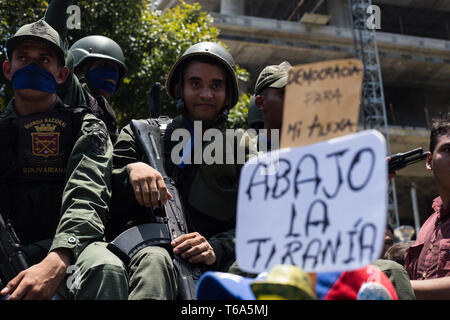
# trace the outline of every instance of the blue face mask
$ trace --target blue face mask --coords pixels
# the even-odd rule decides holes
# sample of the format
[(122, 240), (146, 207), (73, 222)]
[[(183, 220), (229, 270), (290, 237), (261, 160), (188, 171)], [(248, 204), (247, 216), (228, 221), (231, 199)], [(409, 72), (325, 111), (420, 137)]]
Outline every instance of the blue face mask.
[(15, 71), (12, 78), (13, 88), (14, 90), (19, 89), (32, 89), (45, 92), (56, 93), (57, 84), (53, 74), (34, 63), (30, 63), (30, 64)]
[[(96, 89), (100, 89), (107, 92), (111, 95), (115, 92), (119, 78), (119, 73), (116, 69), (109, 67), (102, 66), (95, 68), (88, 72), (86, 77), (90, 85)], [(111, 79), (115, 81), (113, 83), (105, 79)]]

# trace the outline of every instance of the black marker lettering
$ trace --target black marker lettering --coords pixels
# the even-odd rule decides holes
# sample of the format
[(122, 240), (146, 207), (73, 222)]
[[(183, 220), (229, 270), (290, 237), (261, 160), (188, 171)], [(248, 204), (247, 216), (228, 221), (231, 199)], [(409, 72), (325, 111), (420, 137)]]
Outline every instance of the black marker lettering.
[[(300, 190), (298, 186), (300, 184), (306, 183), (315, 182), (314, 195), (316, 195), (320, 183), (322, 179), (319, 177), (318, 170), (318, 162), (315, 156), (311, 154), (307, 154), (302, 157), (297, 165), (296, 170), (295, 176), (294, 193), (296, 199), (297, 197), (300, 192)], [(305, 179), (299, 181), (298, 179), (302, 172), (301, 168), (300, 170), (303, 161), (307, 159), (311, 159), (314, 165), (314, 172), (315, 176)]]
[[(327, 204), (323, 201), (319, 199), (318, 199), (311, 203), (311, 204), (308, 210), (305, 226), (305, 233), (308, 237), (310, 225), (316, 227), (322, 225), (322, 233), (326, 233), (325, 232), (330, 223), (329, 221)], [(314, 207), (317, 205), (321, 205), (322, 209), (323, 210), (319, 210), (320, 216), (321, 214), (320, 219), (312, 220), (313, 219)]]
[[(349, 186), (353, 191), (359, 191), (363, 189), (368, 183), (372, 175), (375, 163), (375, 154), (373, 150), (369, 148), (364, 148), (357, 152), (357, 153), (354, 157), (351, 163), (347, 178)], [(353, 183), (352, 178), (352, 173), (356, 164), (360, 161), (361, 155), (367, 152), (368, 152), (371, 158), (371, 163), (369, 171), (366, 178), (363, 183), (359, 186), (355, 186)]]

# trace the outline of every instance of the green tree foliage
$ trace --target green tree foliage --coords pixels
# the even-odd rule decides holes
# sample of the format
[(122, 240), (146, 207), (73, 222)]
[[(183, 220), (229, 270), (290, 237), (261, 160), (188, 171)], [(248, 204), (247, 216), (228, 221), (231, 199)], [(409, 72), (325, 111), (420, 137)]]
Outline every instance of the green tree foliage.
[[(47, 1), (39, 0), (0, 0), (0, 62), (3, 62), (6, 58), (6, 49), (4, 45), (5, 41), (17, 31), (18, 27), (24, 24), (30, 23), (36, 20), (44, 15), (47, 5)], [(7, 79), (3, 76), (3, 72), (1, 72), (0, 81), (0, 109), (3, 109), (12, 95), (12, 91)]]
[[(163, 87), (170, 68), (179, 56), (193, 44), (202, 41), (218, 41), (219, 30), (212, 25), (212, 19), (201, 7), (198, 3), (191, 5), (185, 3), (165, 12), (150, 10), (151, 1), (141, 0), (110, 0), (96, 1), (87, 0), (73, 2), (81, 8), (81, 29), (68, 30), (68, 40), (70, 44), (87, 35), (99, 34), (107, 36), (115, 40), (123, 49), (129, 70), (112, 101), (112, 105), (118, 115), (119, 121), (122, 126), (129, 122), (133, 118), (148, 118), (147, 93), (155, 82), (159, 82)], [(2, 26), (0, 33), (2, 39), (6, 39), (13, 34), (20, 26), (37, 20), (43, 17), (48, 4), (41, 0), (0, 0), (0, 14)], [(161, 113), (172, 116), (176, 114), (174, 103), (162, 89), (161, 102)], [(2, 77), (2, 85), (0, 89), (0, 107), (3, 108), (8, 98), (12, 96), (10, 84)], [(247, 71), (238, 67), (238, 76), (241, 81), (248, 81), (249, 75)], [(247, 121), (241, 116), (233, 118), (233, 126), (245, 125)], [(6, 58), (3, 42), (0, 46), (1, 51), (0, 56), (1, 62)], [(243, 111), (244, 103), (239, 103), (233, 112)]]
[(227, 128), (235, 129), (239, 128), (248, 129), (248, 109), (252, 95), (244, 93), (241, 96), (238, 102), (234, 108), (230, 112), (228, 118)]

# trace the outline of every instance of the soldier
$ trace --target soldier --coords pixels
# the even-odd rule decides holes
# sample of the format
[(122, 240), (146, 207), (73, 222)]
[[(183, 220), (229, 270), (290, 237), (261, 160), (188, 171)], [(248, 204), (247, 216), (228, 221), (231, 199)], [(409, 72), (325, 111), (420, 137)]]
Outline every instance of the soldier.
[[(177, 165), (171, 159), (171, 152), (178, 142), (171, 141), (172, 132), (179, 128), (191, 131), (191, 137), (202, 132), (194, 132), (195, 121), (199, 121), (203, 130), (210, 128), (222, 129), (229, 111), (238, 101), (238, 87), (234, 59), (222, 46), (212, 42), (202, 42), (194, 45), (185, 52), (172, 67), (166, 83), (166, 91), (176, 101), (179, 114), (168, 126), (164, 136), (165, 167), (168, 174), (175, 182), (181, 195), (190, 232), (172, 241), (173, 253), (206, 270), (226, 271), (235, 259), (234, 242), (237, 188), (240, 168), (235, 165), (213, 164), (209, 165), (184, 162)], [(134, 135), (129, 125), (122, 129), (114, 150), (113, 193), (118, 199), (124, 199), (127, 193), (122, 187), (127, 178), (134, 193), (130, 202), (134, 207), (126, 212), (139, 212), (141, 216), (146, 215), (144, 208), (158, 207), (158, 193), (162, 206), (172, 197), (164, 183), (163, 178), (159, 172), (142, 162), (143, 156), (136, 143)], [(133, 257), (129, 266), (130, 274), (130, 299), (176, 299), (178, 290), (177, 280), (178, 276), (168, 251), (160, 247), (150, 246), (140, 251)], [(191, 155), (205, 147), (205, 143), (199, 146), (195, 145)], [(188, 153), (183, 154), (185, 160)]]
[[(285, 61), (277, 65), (271, 65), (264, 68), (259, 75), (255, 87), (255, 102), (256, 106), (263, 116), (264, 122), (264, 127), (267, 131), (267, 135), (258, 135), (258, 146), (262, 139), (267, 140), (268, 150), (272, 149), (271, 142), (272, 137), (280, 137), (279, 132), (282, 127), (283, 112), (285, 91), (288, 79), (288, 72), (292, 67), (290, 63)], [(272, 136), (272, 130), (278, 131), (278, 134)]]
[[(50, 299), (57, 291), (65, 299), (127, 299), (127, 278), (123, 263), (106, 248), (106, 243), (102, 241), (104, 234), (104, 222), (111, 194), (110, 180), (112, 159), (112, 145), (104, 124), (84, 107), (71, 107), (62, 103), (56, 93), (56, 87), (65, 81), (69, 72), (65, 65), (64, 52), (58, 33), (42, 20), (22, 27), (6, 42), (8, 59), (3, 65), (4, 76), (13, 83), (14, 97), (0, 117), (2, 132), (0, 188), (0, 209), (4, 217), (11, 222), (24, 246), (30, 267), (20, 273), (1, 290), (2, 295), (10, 294), (9, 299)], [(66, 272), (71, 264), (77, 273), (65, 282)]]
[[(118, 135), (118, 123), (116, 115), (109, 103), (111, 96), (115, 93), (120, 82), (127, 71), (123, 52), (120, 46), (110, 38), (98, 35), (91, 35), (83, 38), (75, 42), (66, 53), (66, 60), (69, 67), (70, 73), (67, 80), (62, 84), (58, 86), (57, 92), (63, 102), (69, 105), (87, 105), (97, 117), (104, 122), (108, 130), (113, 144), (116, 140)], [(66, 35), (67, 33), (66, 14), (66, 10), (68, 6), (72, 4), (73, 0), (61, 0), (50, 2), (44, 17), (44, 20), (57, 30), (60, 36), (64, 41), (67, 47)]]

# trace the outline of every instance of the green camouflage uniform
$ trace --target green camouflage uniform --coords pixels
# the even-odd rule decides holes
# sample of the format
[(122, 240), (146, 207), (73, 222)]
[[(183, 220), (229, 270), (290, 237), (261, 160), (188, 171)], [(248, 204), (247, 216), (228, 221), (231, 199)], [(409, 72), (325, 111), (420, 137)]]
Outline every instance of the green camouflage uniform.
[[(111, 195), (110, 181), (112, 161), (112, 145), (103, 123), (90, 113), (81, 113), (65, 119), (80, 118), (80, 130), (75, 132), (73, 147), (68, 158), (66, 170), (62, 185), (54, 184), (45, 172), (33, 178), (30, 184), (21, 185), (20, 179), (8, 177), (8, 168), (3, 167), (0, 177), (2, 200), (2, 212), (14, 222), (14, 215), (18, 214), (25, 219), (19, 219), (18, 226), (13, 224), (24, 245), (24, 249), (30, 265), (41, 261), (49, 251), (62, 248), (70, 250), (73, 256), (72, 262), (74, 266), (77, 274), (72, 278), (70, 273), (61, 283), (58, 292), (66, 299), (127, 299), (127, 276), (123, 263), (106, 248), (106, 243), (102, 241), (104, 236), (104, 223)], [(7, 151), (17, 146), (8, 144), (13, 138), (9, 139), (2, 139), (2, 153), (0, 160), (4, 163), (11, 163), (7, 156), (18, 157), (22, 154), (31, 154), (30, 150), (21, 150), (17, 153)], [(15, 110), (13, 98), (0, 116), (1, 123), (9, 123), (28, 118), (19, 116)], [(58, 97), (51, 109), (38, 115), (44, 124), (54, 124), (46, 120), (49, 113), (51, 118), (59, 110), (68, 110)], [(41, 168), (46, 168), (45, 164), (64, 155), (56, 154), (40, 160)], [(22, 135), (25, 127), (15, 126), (18, 136)], [(34, 139), (33, 134), (28, 134), (23, 140)], [(68, 284), (80, 284), (68, 289)], [(19, 189), (12, 197), (10, 192)], [(49, 225), (58, 227), (52, 230)], [(23, 209), (16, 210), (18, 206)]]

